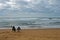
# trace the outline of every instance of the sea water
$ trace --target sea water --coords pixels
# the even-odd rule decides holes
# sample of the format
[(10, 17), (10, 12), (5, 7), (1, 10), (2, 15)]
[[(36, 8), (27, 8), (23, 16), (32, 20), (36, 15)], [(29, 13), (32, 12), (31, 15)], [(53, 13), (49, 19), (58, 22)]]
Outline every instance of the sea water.
[(11, 28), (11, 26), (15, 26), (17, 29), (18, 26), (22, 28), (23, 29), (27, 29), (32, 28), (30, 29), (35, 28), (37, 29), (38, 27), (38, 29), (41, 28), (60, 28), (60, 17), (15, 17), (11, 18), (5, 17), (7, 18), (0, 18), (0, 28)]

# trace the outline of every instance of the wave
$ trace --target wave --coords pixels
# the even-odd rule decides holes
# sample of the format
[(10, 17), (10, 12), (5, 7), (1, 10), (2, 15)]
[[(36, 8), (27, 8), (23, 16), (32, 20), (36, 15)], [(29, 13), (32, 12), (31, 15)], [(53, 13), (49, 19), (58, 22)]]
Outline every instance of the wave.
[(25, 26), (32, 27), (39, 27), (39, 28), (43, 26), (49, 26), (47, 27), (53, 26), (51, 27), (58, 25), (60, 26), (60, 18), (54, 18), (44, 17), (40, 17), (38, 18), (25, 18), (27, 19), (20, 18), (22, 19), (18, 18), (20, 19), (14, 19), (16, 18), (9, 20), (11, 19), (1, 19), (0, 22), (0, 27), (11, 27), (11, 25), (18, 26), (23, 26), (27, 27)]
[(52, 22), (48, 24), (56, 25), (60, 25), (60, 22)]

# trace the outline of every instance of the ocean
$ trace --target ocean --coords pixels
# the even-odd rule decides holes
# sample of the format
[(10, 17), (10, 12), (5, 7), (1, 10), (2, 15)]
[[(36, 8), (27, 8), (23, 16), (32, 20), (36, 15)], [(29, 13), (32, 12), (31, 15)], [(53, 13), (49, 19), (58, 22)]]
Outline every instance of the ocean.
[(17, 29), (18, 26), (22, 28), (23, 29), (31, 29), (29, 28), (34, 29), (47, 28), (60, 28), (60, 17), (10, 17), (12, 18), (6, 17), (0, 17), (0, 28), (11, 28), (11, 26), (15, 26)]

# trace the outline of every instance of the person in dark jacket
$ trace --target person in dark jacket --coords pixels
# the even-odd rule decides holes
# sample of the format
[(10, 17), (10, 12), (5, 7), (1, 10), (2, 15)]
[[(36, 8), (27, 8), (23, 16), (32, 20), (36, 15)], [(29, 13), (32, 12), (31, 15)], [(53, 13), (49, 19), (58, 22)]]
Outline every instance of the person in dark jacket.
[(16, 29), (14, 25), (12, 28), (12, 32), (13, 30), (15, 33)]
[(17, 29), (18, 33), (21, 29), (19, 26)]

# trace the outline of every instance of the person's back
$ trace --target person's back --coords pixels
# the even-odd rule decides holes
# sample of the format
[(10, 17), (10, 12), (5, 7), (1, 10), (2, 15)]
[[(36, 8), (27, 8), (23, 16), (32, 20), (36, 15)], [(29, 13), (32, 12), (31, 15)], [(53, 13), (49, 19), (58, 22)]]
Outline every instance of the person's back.
[(18, 33), (21, 29), (19, 26), (17, 29)]
[(15, 33), (16, 29), (14, 25), (12, 28), (12, 32), (13, 30)]

